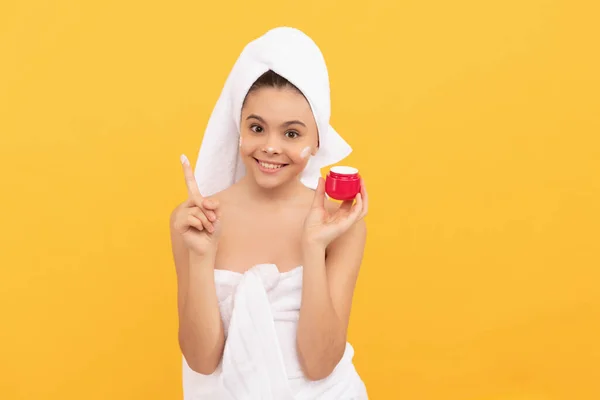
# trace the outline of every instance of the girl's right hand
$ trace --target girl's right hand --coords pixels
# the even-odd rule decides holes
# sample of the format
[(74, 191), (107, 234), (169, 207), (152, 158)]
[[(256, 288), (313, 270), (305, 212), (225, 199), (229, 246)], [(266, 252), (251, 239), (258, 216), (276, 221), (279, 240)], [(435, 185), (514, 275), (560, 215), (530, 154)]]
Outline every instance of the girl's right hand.
[(189, 161), (185, 155), (181, 155), (181, 159), (188, 193), (188, 199), (178, 206), (173, 215), (173, 228), (175, 232), (181, 235), (184, 243), (189, 250), (199, 255), (204, 255), (216, 252), (218, 241), (220, 234), (220, 223), (219, 219), (220, 215), (218, 208), (219, 205), (217, 200), (203, 197), (200, 193), (192, 170)]

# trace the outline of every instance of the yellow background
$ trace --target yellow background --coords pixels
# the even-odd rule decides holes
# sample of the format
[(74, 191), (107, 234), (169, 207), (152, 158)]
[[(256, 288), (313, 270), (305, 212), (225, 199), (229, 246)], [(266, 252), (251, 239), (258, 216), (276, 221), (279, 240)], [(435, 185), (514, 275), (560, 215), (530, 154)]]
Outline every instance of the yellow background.
[(355, 361), (373, 399), (508, 400), (600, 399), (600, 147), (599, 8), (590, 1), (369, 1), (149, 2), (139, 1), (7, 1), (0, 6), (0, 362), (0, 399), (180, 399), (180, 357), (177, 344), (176, 284), (168, 234), (168, 213), (186, 194), (179, 161), (181, 152), (195, 160), (203, 129), (225, 79), (244, 44), (277, 24), (300, 27), (318, 42), (329, 64), (332, 88), (332, 123), (356, 150), (345, 163), (360, 167), (368, 185), (370, 201), (368, 248), (356, 294), (349, 337), (357, 352)]

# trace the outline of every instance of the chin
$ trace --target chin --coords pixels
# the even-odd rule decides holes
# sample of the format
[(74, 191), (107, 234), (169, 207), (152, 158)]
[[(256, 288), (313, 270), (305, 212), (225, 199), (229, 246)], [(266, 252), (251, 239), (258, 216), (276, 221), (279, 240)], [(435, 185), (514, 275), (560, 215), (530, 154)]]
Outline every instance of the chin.
[(271, 189), (279, 187), (287, 184), (295, 179), (295, 176), (288, 174), (283, 175), (279, 176), (266, 176), (259, 172), (257, 173), (253, 173), (253, 177), (258, 186), (267, 189)]
[(292, 164), (287, 165), (275, 173), (271, 174), (263, 172), (257, 167), (256, 163), (253, 159), (250, 165), (246, 164), (246, 170), (250, 172), (257, 185), (265, 189), (273, 189), (287, 184), (296, 180), (302, 171), (298, 165)]
[(262, 179), (259, 177), (257, 177), (255, 175), (254, 179), (256, 183), (260, 188), (267, 189), (274, 189), (286, 183), (286, 181), (278, 180)]

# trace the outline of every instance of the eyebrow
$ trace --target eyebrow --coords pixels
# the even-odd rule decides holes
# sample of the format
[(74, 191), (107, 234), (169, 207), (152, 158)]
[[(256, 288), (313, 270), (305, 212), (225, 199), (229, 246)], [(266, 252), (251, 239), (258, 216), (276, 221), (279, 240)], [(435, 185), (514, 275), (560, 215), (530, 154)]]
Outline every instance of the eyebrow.
[[(297, 124), (306, 127), (306, 126), (302, 121), (298, 120), (290, 120), (292, 121), (287, 121), (281, 124), (282, 127), (286, 127), (290, 125)], [(261, 122), (266, 125), (268, 125), (265, 120), (261, 117), (255, 114), (251, 114), (245, 119), (247, 120), (251, 119), (255, 119)]]

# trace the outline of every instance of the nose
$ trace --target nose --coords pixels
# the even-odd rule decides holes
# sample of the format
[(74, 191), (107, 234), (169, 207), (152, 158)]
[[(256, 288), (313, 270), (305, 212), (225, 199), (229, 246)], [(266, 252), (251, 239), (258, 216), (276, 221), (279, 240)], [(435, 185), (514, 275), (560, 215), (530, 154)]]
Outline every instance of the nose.
[(269, 134), (267, 135), (266, 136), (266, 140), (263, 147), (262, 151), (265, 153), (270, 154), (277, 154), (281, 153), (281, 150), (279, 141), (275, 134)]

